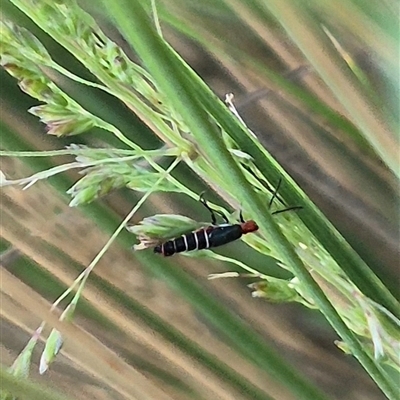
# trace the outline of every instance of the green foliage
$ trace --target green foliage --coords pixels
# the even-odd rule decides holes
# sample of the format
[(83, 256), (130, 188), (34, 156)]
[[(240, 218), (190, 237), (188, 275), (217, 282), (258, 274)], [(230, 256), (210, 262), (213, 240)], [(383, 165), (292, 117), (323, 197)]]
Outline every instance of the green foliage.
[(144, 218), (138, 225), (132, 226), (128, 226), (127, 229), (132, 233), (136, 235), (141, 242), (139, 246), (135, 246), (135, 250), (146, 248), (151, 247), (145, 243), (148, 241), (153, 242), (153, 244), (175, 238), (185, 233), (193, 231), (205, 226), (208, 224), (195, 221), (185, 216), (169, 214), (157, 214), (150, 217)]
[[(152, 192), (179, 192), (197, 200), (198, 195), (189, 183), (178, 179), (171, 173), (179, 163), (183, 163), (214, 189), (236, 209), (243, 206), (245, 216), (255, 219), (261, 228), (259, 234), (245, 235), (244, 242), (263, 255), (273, 257), (294, 276), (288, 281), (262, 275), (251, 266), (228, 259), (262, 280), (252, 284), (253, 295), (274, 302), (297, 302), (322, 312), (343, 341), (337, 345), (346, 352), (355, 356), (389, 398), (394, 398), (396, 386), (381, 367), (385, 363), (398, 370), (399, 329), (398, 303), (373, 273), (266, 151), (240, 118), (229, 97), (226, 105), (220, 102), (156, 31), (140, 2), (116, 1), (110, 5), (110, 12), (121, 32), (142, 61), (143, 65), (131, 61), (121, 49), (101, 31), (93, 18), (72, 1), (68, 5), (58, 2), (13, 0), (14, 4), (27, 15), (45, 32), (66, 49), (92, 73), (96, 80), (92, 82), (73, 75), (54, 60), (39, 40), (27, 30), (9, 22), (1, 22), (1, 64), (19, 83), (21, 89), (44, 104), (31, 108), (30, 112), (46, 124), (48, 133), (58, 136), (77, 135), (96, 127), (111, 133), (120, 140), (121, 148), (100, 149), (73, 145), (52, 155), (68, 154), (77, 157), (75, 162), (39, 172), (29, 177), (12, 181), (2, 176), (2, 186), (17, 184), (27, 186), (69, 169), (79, 169), (83, 175), (67, 192), (72, 196), (71, 207), (88, 203), (114, 190), (125, 187), (146, 194), (114, 234), (113, 239)], [(98, 88), (120, 100), (144, 122), (165, 145), (158, 149), (144, 150), (115, 126), (89, 112), (64, 91), (59, 83), (65, 77), (87, 86)], [(136, 250), (147, 248), (162, 240), (173, 238), (206, 225), (183, 216), (156, 214), (127, 229), (141, 241)], [(300, 26), (289, 26), (282, 7), (268, 2), (263, 6), (255, 2), (252, 9), (270, 7), (272, 16), (278, 19), (338, 96), (343, 99), (343, 80), (329, 78), (316, 53), (309, 52), (297, 36)], [(393, 158), (362, 119), (371, 104), (366, 96), (364, 107), (354, 108), (349, 102), (364, 98), (361, 90), (346, 102), (359, 130), (358, 143), (369, 142), (390, 168), (394, 167)], [(274, 372), (281, 382), (289, 380), (288, 386), (301, 398), (324, 398), (318, 391), (287, 368), (280, 366)], [(99, 255), (54, 306), (77, 287), (76, 295), (61, 317), (71, 319), (89, 274), (107, 248), (108, 243)], [(282, 213), (273, 217), (267, 206), (280, 176), (284, 179), (281, 203), (303, 207), (298, 213)], [(40, 372), (45, 372), (60, 350), (63, 338), (54, 328), (47, 339), (41, 362)], [(14, 365), (13, 372), (26, 377), (32, 349), (36, 342), (30, 342), (29, 351), (25, 349)], [(365, 85), (355, 66), (350, 80), (357, 87)], [(335, 55), (336, 62), (351, 64), (342, 51)], [(256, 339), (250, 358), (263, 348)], [(314, 23), (310, 28), (316, 39), (321, 30)], [(164, 19), (178, 25), (162, 6)], [(211, 252), (201, 252), (201, 257), (222, 258)], [(354, 128), (348, 120), (342, 125), (354, 134)], [(357, 283), (351, 275), (351, 270), (361, 272)], [(338, 124), (343, 120), (335, 114), (330, 120)], [(212, 204), (215, 209), (228, 215), (229, 211)], [(368, 119), (375, 125), (380, 118), (376, 117)], [(3, 150), (2, 155), (18, 155)], [(305, 17), (305, 9), (301, 9), (301, 19)], [(163, 165), (172, 159), (168, 168)], [(189, 29), (181, 23), (181, 30)]]

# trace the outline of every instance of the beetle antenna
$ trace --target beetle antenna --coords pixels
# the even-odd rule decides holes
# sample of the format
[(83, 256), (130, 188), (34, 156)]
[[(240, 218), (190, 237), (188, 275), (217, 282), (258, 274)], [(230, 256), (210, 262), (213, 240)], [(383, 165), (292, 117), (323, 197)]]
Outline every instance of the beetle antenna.
[[(282, 183), (282, 178), (280, 178), (276, 187), (270, 200), (269, 204), (269, 208), (271, 208), (274, 200), (279, 197), (277, 195)], [(286, 208), (272, 212), (271, 214), (274, 215), (288, 211), (294, 210), (298, 210), (304, 208), (301, 206), (291, 206)]]
[(303, 208), (302, 206), (290, 206), (292, 207), (287, 207), (287, 208), (275, 211), (270, 214), (274, 215), (288, 211), (297, 210), (299, 210)]
[(273, 193), (268, 206), (269, 210), (272, 206), (273, 202), (277, 196), (279, 190), (282, 182), (282, 178), (279, 178), (278, 184), (277, 185)]

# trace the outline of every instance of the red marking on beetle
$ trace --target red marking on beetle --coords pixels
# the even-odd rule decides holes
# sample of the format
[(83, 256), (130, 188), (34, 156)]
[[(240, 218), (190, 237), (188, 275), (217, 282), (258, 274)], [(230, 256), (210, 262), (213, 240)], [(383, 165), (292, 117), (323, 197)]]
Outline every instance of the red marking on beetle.
[(240, 224), (242, 232), (242, 234), (245, 234), (254, 232), (258, 230), (259, 228), (255, 221), (251, 220), (247, 220), (249, 221), (245, 221)]

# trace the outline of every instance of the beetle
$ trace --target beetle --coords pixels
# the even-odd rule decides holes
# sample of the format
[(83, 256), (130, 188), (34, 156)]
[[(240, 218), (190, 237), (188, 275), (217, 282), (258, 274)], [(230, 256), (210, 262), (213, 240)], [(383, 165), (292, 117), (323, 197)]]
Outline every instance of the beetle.
[(221, 214), (224, 219), (225, 223), (217, 225), (215, 212), (211, 209), (201, 193), (200, 197), (200, 201), (207, 209), (211, 215), (211, 225), (183, 235), (177, 238), (169, 240), (154, 247), (154, 252), (161, 254), (164, 256), (170, 256), (185, 251), (206, 249), (220, 246), (234, 241), (238, 239), (244, 234), (255, 232), (259, 229), (255, 221), (252, 220), (244, 221), (241, 211), (240, 214), (240, 223), (234, 224), (230, 224), (227, 218)]
[[(217, 225), (215, 212), (209, 206), (203, 196), (204, 192), (200, 196), (200, 201), (207, 209), (211, 215), (211, 225), (182, 235), (179, 237), (169, 240), (154, 247), (154, 252), (167, 256), (171, 256), (177, 253), (188, 251), (206, 249), (220, 246), (234, 241), (238, 239), (243, 235), (249, 233), (256, 232), (259, 228), (256, 222), (253, 220), (244, 221), (242, 211), (240, 211), (240, 223), (234, 224), (230, 224), (225, 215), (221, 214), (225, 222), (224, 224)], [(268, 207), (270, 209), (274, 201), (277, 196), (282, 180), (280, 179), (277, 186), (273, 192)], [(302, 209), (302, 206), (293, 206), (272, 212), (273, 215), (292, 210)]]

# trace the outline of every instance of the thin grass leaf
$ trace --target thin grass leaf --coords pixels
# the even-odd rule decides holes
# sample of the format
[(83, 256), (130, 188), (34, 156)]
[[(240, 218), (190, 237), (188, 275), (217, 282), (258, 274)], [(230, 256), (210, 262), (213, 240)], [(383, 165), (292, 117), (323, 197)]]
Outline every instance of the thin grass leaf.
[(43, 324), (37, 328), (33, 335), (12, 365), (8, 371), (15, 376), (21, 378), (27, 378), (29, 375), (29, 371), (31, 364), (32, 354), (35, 347), (40, 337), (43, 328)]
[(51, 364), (55, 359), (61, 348), (63, 344), (63, 339), (61, 334), (57, 329), (52, 329), (52, 330), (46, 341), (44, 349), (40, 359), (39, 372), (40, 374), (44, 374), (48, 369)]
[[(132, 13), (128, 14), (121, 11), (128, 6), (121, 0), (114, 4), (113, 11), (118, 18), (117, 22), (125, 36), (139, 54), (164, 92), (173, 100), (175, 108), (179, 110), (191, 129), (193, 135), (214, 165), (228, 176), (231, 182), (236, 188), (236, 196), (241, 201), (258, 216), (259, 227), (268, 232), (275, 242), (276, 248), (282, 258), (292, 269), (307, 287), (317, 305), (340, 335), (350, 343), (356, 356), (385, 392), (391, 396), (393, 395), (393, 386), (379, 368), (375, 365), (364, 351), (359, 341), (344, 323), (318, 286), (311, 277), (284, 237), (276, 227), (273, 222), (263, 211), (263, 207), (257, 198), (251, 196), (251, 188), (227, 152), (221, 140), (215, 135), (213, 126), (208, 119), (202, 103), (191, 95), (194, 91), (188, 88), (192, 85), (191, 79), (192, 73), (187, 74), (179, 67), (181, 60), (163, 42), (154, 32), (143, 10), (138, 4), (131, 4)], [(173, 98), (173, 94), (178, 89), (180, 93), (180, 98)], [(165, 72), (158, 69), (161, 62), (165, 67)]]
[[(47, 13), (53, 17), (43, 20), (43, 11), (40, 7), (30, 10), (30, 4), (14, 1), (23, 9), (48, 33), (83, 61), (82, 49), (92, 56), (88, 61), (89, 68), (104, 85), (102, 89), (115, 95), (137, 113), (160, 138), (175, 146), (176, 163), (182, 160), (235, 207), (239, 208), (231, 198), (236, 198), (246, 214), (256, 218), (262, 229), (261, 235), (247, 238), (256, 250), (281, 260), (280, 265), (297, 275), (289, 282), (272, 280), (268, 295), (273, 299), (303, 301), (305, 305), (316, 306), (323, 311), (333, 326), (346, 341), (349, 351), (354, 354), (388, 395), (393, 395), (393, 387), (381, 369), (381, 360), (370, 361), (385, 354), (391, 363), (394, 359), (389, 347), (396, 348), (398, 343), (391, 331), (397, 326), (397, 319), (381, 320), (382, 315), (392, 315), (384, 306), (396, 313), (396, 302), (369, 270), (363, 265), (304, 195), (268, 155), (257, 140), (242, 123), (237, 121), (160, 37), (155, 35), (139, 3), (132, 3), (138, 15), (129, 15), (131, 9), (122, 1), (111, 6), (125, 34), (148, 68), (148, 72), (131, 62), (122, 52), (99, 31), (93, 20), (72, 3), (70, 9), (60, 4), (48, 5)], [(323, 396), (288, 369), (284, 372), (284, 367), (257, 338), (247, 334), (237, 321), (224, 315), (225, 326), (211, 304), (194, 289), (190, 295), (193, 306), (198, 308), (223, 331), (227, 330), (233, 345), (266, 370), (270, 368), (284, 382), (289, 375), (289, 384), (298, 398), (322, 398)], [(168, 179), (168, 183), (163, 189), (169, 191), (176, 190), (195, 198), (196, 194), (179, 181), (171, 177), (149, 156), (145, 158), (146, 166), (128, 183), (123, 163), (116, 168), (100, 159), (98, 166), (89, 168), (80, 188), (83, 201), (93, 199), (117, 187), (130, 186), (136, 190), (152, 191), (152, 186), (157, 179)], [(307, 222), (315, 237), (301, 223), (297, 217), (286, 214), (272, 218), (267, 207), (271, 189), (282, 176), (285, 182), (282, 198), (284, 203), (304, 206), (299, 217)], [(192, 286), (173, 272), (169, 275), (158, 260), (144, 252), (136, 255), (148, 267), (158, 271), (167, 281), (183, 283), (182, 292)], [(351, 271), (355, 263), (357, 269), (352, 274), (362, 271), (359, 288), (372, 288), (365, 292), (375, 300), (382, 300), (382, 312), (342, 273)], [(120, 131), (104, 121), (99, 121), (98, 125), (115, 134), (124, 143), (137, 151), (136, 144), (128, 141)], [(81, 281), (75, 300), (79, 298), (94, 261)], [(131, 82), (134, 91), (126, 84), (130, 78), (128, 72), (135, 70), (137, 82)], [(71, 47), (70, 37), (82, 39), (81, 48)], [(218, 258), (212, 252), (186, 255)], [(266, 356), (276, 362), (276, 366), (266, 365), (262, 359)], [(52, 62), (52, 68), (70, 77), (69, 73)], [(112, 64), (118, 59), (122, 60), (119, 69)], [(28, 41), (27, 45), (34, 51), (38, 47)], [(166, 235), (166, 223), (158, 235)], [(31, 85), (28, 89), (33, 93), (40, 90)], [(313, 278), (323, 290), (329, 301), (317, 287)], [(179, 225), (179, 221), (171, 219), (170, 223)], [(157, 172), (149, 172), (147, 164)], [(97, 66), (100, 58), (103, 70)], [(321, 222), (322, 229), (315, 228)], [(342, 264), (346, 259), (352, 262)], [(252, 267), (241, 265), (248, 270)]]

